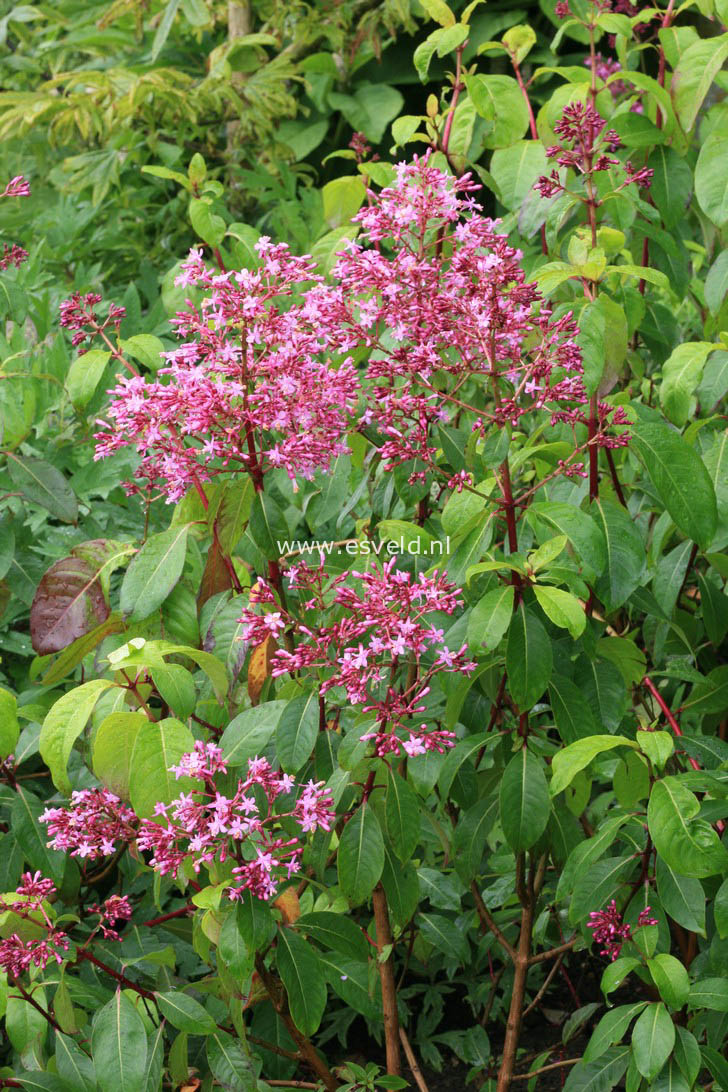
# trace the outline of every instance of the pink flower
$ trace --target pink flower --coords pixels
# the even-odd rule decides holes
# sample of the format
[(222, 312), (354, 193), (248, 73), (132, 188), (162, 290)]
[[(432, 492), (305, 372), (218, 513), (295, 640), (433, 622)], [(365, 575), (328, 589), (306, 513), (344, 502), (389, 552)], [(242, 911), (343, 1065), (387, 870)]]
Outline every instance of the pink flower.
[(103, 904), (91, 904), (88, 909), (90, 913), (98, 914), (100, 918), (99, 926), (105, 939), (120, 940), (119, 934), (113, 926), (117, 922), (130, 920), (132, 916), (132, 908), (127, 896), (112, 895), (105, 900)]
[(117, 842), (130, 844), (136, 836), (137, 818), (133, 810), (125, 806), (117, 796), (105, 789), (94, 789), (72, 792), (70, 808), (47, 808), (39, 818), (48, 828), (49, 840), (48, 845), (53, 848), (68, 851), (70, 855), (93, 860), (113, 854)]
[(0, 197), (22, 197), (30, 195), (30, 185), (23, 175), (17, 175), (6, 184), (4, 192), (0, 194)]
[[(617, 959), (624, 943), (632, 938), (632, 930), (630, 925), (623, 922), (622, 917), (613, 898), (605, 910), (591, 912), (586, 927), (593, 931), (593, 940), (597, 943), (605, 945), (600, 953), (613, 961)], [(650, 906), (639, 913), (637, 921), (637, 927), (658, 925), (657, 920), (649, 916)]]

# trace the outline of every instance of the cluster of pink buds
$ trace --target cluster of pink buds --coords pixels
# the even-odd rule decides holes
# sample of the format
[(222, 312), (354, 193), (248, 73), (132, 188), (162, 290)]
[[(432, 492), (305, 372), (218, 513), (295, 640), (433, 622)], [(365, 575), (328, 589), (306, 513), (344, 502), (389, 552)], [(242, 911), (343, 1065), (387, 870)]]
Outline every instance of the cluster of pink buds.
[[(592, 930), (594, 942), (603, 945), (600, 954), (613, 961), (617, 959), (625, 942), (631, 940), (633, 935), (631, 926), (623, 921), (621, 914), (618, 910), (614, 898), (604, 910), (590, 912), (587, 928)], [(638, 916), (636, 927), (653, 926), (658, 924), (657, 920), (650, 916), (650, 909), (648, 905)]]
[(476, 665), (467, 659), (467, 645), (453, 652), (444, 645), (444, 632), (428, 621), (428, 615), (439, 612), (451, 615), (463, 604), (455, 587), (441, 574), (414, 576), (394, 568), (394, 558), (383, 566), (326, 579), (323, 562), (316, 569), (302, 562), (288, 567), (289, 584), (303, 596), (303, 610), (345, 612), (330, 625), (313, 628), (298, 622), (281, 609), (259, 613), (259, 605), (276, 605), (272, 593), (256, 597), (256, 610), (246, 609), (241, 617), (246, 638), (255, 645), (288, 626), (304, 639), (293, 652), (278, 648), (273, 657), (272, 676), (299, 671), (318, 671), (324, 677), (319, 690), (323, 694), (341, 686), (350, 702), (375, 715), (376, 729), (363, 738), (374, 739), (376, 755), (404, 752), (412, 756), (430, 750), (441, 751), (452, 745), (454, 733), (410, 723), (427, 709), (423, 703), (435, 675), (444, 671), (468, 674)]
[[(560, 167), (573, 169), (590, 183), (596, 173), (608, 170), (612, 166), (621, 166), (621, 161), (612, 154), (621, 146), (621, 140), (614, 130), (606, 128), (606, 122), (591, 103), (574, 102), (566, 106), (561, 117), (554, 127), (554, 132), (563, 139), (560, 143), (546, 148), (547, 157), (556, 161)], [(545, 199), (565, 190), (565, 185), (555, 168), (548, 176), (544, 175), (539, 177), (534, 187)], [(649, 187), (654, 172), (646, 167), (636, 171), (629, 162), (625, 165), (626, 179), (617, 189), (633, 183), (643, 187)]]
[[(18, 267), (28, 258), (28, 253), (23, 248), (16, 244), (8, 244), (4, 243), (0, 260), (0, 271), (5, 271), (10, 265)], [(30, 195), (30, 185), (23, 175), (19, 175), (10, 180), (7, 184), (4, 191), (0, 194), (0, 199), (6, 197), (24, 197)]]
[(113, 327), (117, 335), (122, 320), (125, 315), (125, 308), (113, 303), (109, 305), (106, 319), (100, 319), (95, 308), (102, 302), (102, 297), (98, 293), (90, 292), (83, 295), (76, 291), (70, 298), (60, 304), (60, 325), (74, 332), (72, 338), (72, 346), (83, 346), (85, 342), (91, 342), (96, 336), (103, 336), (109, 327)]
[(227, 893), (235, 901), (247, 889), (260, 899), (269, 899), (275, 895), (278, 881), (283, 874), (287, 879), (300, 869), (302, 848), (298, 839), (281, 836), (281, 819), (292, 818), (305, 833), (330, 829), (334, 819), (332, 798), (322, 783), (309, 782), (289, 811), (281, 811), (275, 802), (294, 792), (296, 785), (293, 776), (275, 771), (263, 757), (249, 760), (246, 778), (239, 779), (235, 792), (228, 797), (215, 789), (213, 774), (225, 769), (222, 753), (213, 745), (198, 745), (194, 754), (185, 756), (176, 770), (178, 775), (190, 776), (204, 782), (204, 787), (182, 795), (170, 805), (158, 804), (155, 811), (156, 819), (141, 822), (137, 838), (138, 849), (152, 853), (150, 864), (157, 872), (176, 876), (186, 861), (190, 860), (195, 873), (205, 864), (223, 863), (231, 857), (236, 863), (232, 870), (234, 879)]
[(132, 914), (132, 908), (127, 896), (112, 895), (101, 904), (93, 904), (88, 907), (89, 913), (98, 915), (100, 919), (97, 927), (101, 930), (104, 938), (117, 941), (121, 939), (115, 926), (120, 922), (130, 921)]
[(317, 468), (328, 468), (333, 457), (346, 452), (347, 417), (356, 405), (358, 382), (351, 358), (331, 363), (328, 328), (312, 302), (299, 299), (307, 283), (318, 281), (311, 258), (292, 256), (288, 247), (261, 236), (256, 246), (261, 266), (254, 270), (223, 272), (206, 267), (200, 250), (192, 250), (175, 283), (193, 288), (202, 298), (197, 306), (191, 300), (173, 322), (183, 344), (165, 355), (166, 364), (151, 382), (138, 375), (121, 378), (112, 395), (107, 419), (97, 437), (97, 459), (131, 445), (142, 457), (136, 476), (162, 491), (169, 501), (178, 501), (187, 489), (224, 471), (247, 471), (260, 489), (265, 472), (283, 467), (296, 488), (297, 475), (309, 480)]
[(34, 874), (26, 873), (21, 877), (21, 883), (16, 890), (17, 897), (8, 902), (5, 898), (0, 898), (0, 911), (8, 912), (24, 922), (28, 922), (34, 931), (44, 931), (43, 937), (23, 940), (16, 931), (7, 938), (0, 941), (0, 968), (13, 977), (19, 977), (32, 965), (43, 970), (52, 959), (60, 965), (63, 961), (63, 953), (69, 949), (69, 940), (66, 933), (56, 928), (49, 914), (47, 903), (56, 893), (56, 887), (50, 879), (42, 878), (40, 871)]

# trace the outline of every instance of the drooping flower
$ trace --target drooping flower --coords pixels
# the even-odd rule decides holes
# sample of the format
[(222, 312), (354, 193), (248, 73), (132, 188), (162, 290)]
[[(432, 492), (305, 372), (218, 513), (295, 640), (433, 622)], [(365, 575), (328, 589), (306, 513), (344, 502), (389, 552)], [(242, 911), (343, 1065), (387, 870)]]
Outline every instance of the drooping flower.
[(34, 930), (43, 931), (42, 936), (23, 939), (16, 931), (0, 942), (0, 968), (13, 977), (19, 977), (32, 965), (43, 970), (52, 959), (60, 965), (63, 960), (63, 953), (69, 949), (70, 943), (66, 933), (56, 927), (52, 919), (48, 900), (56, 894), (55, 884), (38, 871), (33, 875), (26, 873), (21, 877), (21, 882), (16, 891), (16, 898), (0, 896), (0, 911), (6, 912), (24, 922), (31, 922)]

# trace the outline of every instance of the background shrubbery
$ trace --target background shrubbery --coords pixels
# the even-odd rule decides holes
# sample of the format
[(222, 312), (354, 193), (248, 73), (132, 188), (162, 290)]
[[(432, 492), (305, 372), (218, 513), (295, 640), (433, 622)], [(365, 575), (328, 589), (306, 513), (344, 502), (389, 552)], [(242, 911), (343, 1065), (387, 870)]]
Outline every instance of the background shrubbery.
[(460, 1061), (452, 1087), (728, 1091), (728, 896), (727, 801), (728, 465), (724, 406), (728, 383), (727, 4), (722, 0), (643, 8), (624, 0), (448, 5), (441, 0), (225, 4), (216, 0), (0, 5), (1, 314), (0, 456), (0, 1086), (67, 1092), (156, 1092), (160, 1089), (399, 1088)]

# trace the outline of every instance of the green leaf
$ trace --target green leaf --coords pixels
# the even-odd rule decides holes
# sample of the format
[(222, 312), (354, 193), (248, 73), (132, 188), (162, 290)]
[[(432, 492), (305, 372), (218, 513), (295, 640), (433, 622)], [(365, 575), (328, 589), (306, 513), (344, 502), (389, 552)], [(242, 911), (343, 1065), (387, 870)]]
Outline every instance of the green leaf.
[(52, 879), (58, 888), (62, 885), (66, 863), (66, 857), (62, 851), (48, 848), (48, 834), (46, 826), (39, 821), (39, 817), (46, 809), (45, 803), (40, 801), (34, 794), (19, 786), (15, 794), (10, 811), (10, 822), (13, 834), (27, 861), (34, 870), (39, 870), (46, 876)]
[(583, 632), (586, 625), (586, 615), (578, 600), (572, 594), (561, 589), (543, 585), (534, 585), (534, 591), (537, 601), (549, 619), (558, 627), (567, 629), (575, 641)]
[[(705, 937), (705, 892), (699, 879), (682, 875), (674, 869), (659, 855), (656, 860), (656, 870), (657, 890), (663, 910), (680, 925), (688, 930)], [(716, 925), (718, 912), (718, 895), (714, 907), (716, 914)]]
[(631, 446), (645, 465), (645, 469), (672, 519), (680, 529), (704, 549), (712, 542), (718, 520), (715, 490), (700, 455), (675, 431), (663, 424), (649, 424), (642, 422), (632, 438)]
[(588, 1043), (583, 1055), (583, 1061), (588, 1063), (603, 1055), (608, 1048), (619, 1042), (634, 1019), (647, 1005), (648, 1001), (639, 1001), (620, 1006), (606, 1013), (595, 1028)]
[(580, 1062), (571, 1069), (564, 1086), (563, 1092), (608, 1092), (616, 1086), (626, 1072), (631, 1056), (630, 1047), (616, 1046), (608, 1049), (597, 1059), (588, 1063)]
[(527, 509), (529, 520), (534, 518), (566, 535), (574, 549), (578, 562), (587, 565), (597, 577), (603, 572), (607, 564), (607, 551), (604, 535), (592, 515), (571, 505), (560, 502), (536, 502)]
[(140, 727), (134, 743), (130, 764), (129, 793), (133, 809), (140, 818), (152, 818), (157, 802), (168, 804), (181, 795), (196, 787), (197, 783), (188, 777), (177, 778), (169, 768), (179, 762), (183, 754), (192, 751), (194, 747), (194, 738), (186, 726), (173, 717), (155, 723), (148, 722)]
[(500, 791), (500, 820), (506, 840), (513, 851), (518, 853), (533, 846), (544, 832), (548, 823), (550, 811), (549, 791), (541, 760), (523, 747), (510, 761), (504, 771)]
[(393, 770), (389, 769), (385, 807), (385, 823), (387, 834), (398, 857), (404, 862), (410, 859), (419, 840), (420, 834), (420, 820), (418, 799), (408, 782)]
[(447, 4), (442, 0), (420, 0), (421, 6), (425, 11), (429, 18), (437, 22), (443, 27), (449, 27), (455, 24), (456, 20), (455, 16)]
[(67, 773), (68, 761), (75, 741), (84, 729), (100, 695), (115, 684), (111, 680), (97, 679), (80, 685), (62, 696), (50, 709), (44, 721), (39, 738), (39, 748), (41, 756), (50, 770), (53, 781), (57, 788), (66, 795), (70, 795), (71, 787)]
[(728, 155), (728, 137), (719, 126), (707, 137), (700, 150), (695, 170), (695, 195), (702, 210), (719, 229), (728, 222), (728, 176), (723, 167)]
[(626, 877), (634, 869), (634, 860), (629, 857), (605, 857), (593, 863), (579, 875), (576, 881), (569, 909), (569, 922), (574, 925), (582, 923), (595, 907), (600, 908), (608, 905), (612, 898), (618, 895)]
[(297, 928), (305, 932), (318, 943), (354, 960), (367, 963), (371, 949), (364, 934), (349, 916), (329, 911), (316, 911), (301, 916), (296, 923)]
[(533, 193), (533, 186), (540, 175), (547, 173), (547, 162), (543, 143), (535, 140), (521, 140), (508, 147), (497, 148), (493, 153), (490, 166), (491, 173), (500, 191), (499, 201), (508, 211), (519, 211)]
[[(684, 426), (694, 411), (696, 402), (695, 392), (701, 380), (706, 359), (717, 347), (712, 343), (706, 341), (686, 342), (675, 348), (663, 366), (662, 371), (663, 378), (660, 388), (660, 402), (669, 420), (680, 429)], [(639, 435), (643, 426), (639, 425)]]
[(188, 525), (183, 525), (152, 536), (145, 543), (129, 565), (121, 586), (120, 601), (122, 613), (137, 621), (143, 620), (159, 608), (177, 583), (182, 573), (186, 556)]
[(671, 1007), (679, 1010), (686, 1003), (690, 990), (690, 982), (687, 970), (679, 960), (666, 953), (660, 953), (647, 960), (648, 969), (663, 1001)]
[(191, 224), (196, 234), (212, 248), (218, 247), (224, 238), (226, 229), (225, 220), (220, 216), (212, 212), (209, 198), (194, 198), (190, 199), (188, 211)]
[(578, 772), (587, 767), (596, 756), (619, 746), (625, 746), (636, 749), (636, 743), (626, 737), (613, 735), (599, 734), (579, 739), (554, 755), (552, 762), (552, 776), (550, 786), (551, 795), (555, 795), (564, 790), (571, 782)]
[(349, 223), (364, 202), (366, 195), (366, 189), (364, 183), (358, 176), (353, 175), (334, 179), (324, 185), (322, 189), (323, 211), (325, 220), (330, 229), (336, 228)]
[(468, 644), (472, 649), (477, 650), (484, 646), (488, 649), (495, 649), (507, 630), (513, 614), (514, 586), (509, 584), (492, 589), (483, 596), (471, 611), (468, 623)]
[(276, 964), (287, 993), (291, 1015), (296, 1026), (304, 1035), (311, 1036), (318, 1030), (326, 1004), (327, 991), (325, 979), (315, 952), (306, 941), (290, 928), (281, 928), (278, 933), (276, 952)]
[(696, 41), (682, 53), (673, 72), (670, 89), (676, 114), (683, 129), (686, 133), (692, 129), (704, 100), (712, 84), (728, 57), (728, 33), (719, 37)]
[(77, 357), (71, 365), (66, 378), (66, 388), (73, 405), (79, 409), (84, 408), (92, 398), (103, 375), (111, 355), (110, 350), (92, 349)]
[(246, 764), (248, 760), (262, 753), (275, 733), (277, 725), (284, 710), (291, 703), (279, 699), (245, 710), (233, 719), (222, 734), (220, 744), (226, 763), (233, 768)]
[(494, 794), (483, 798), (460, 814), (453, 838), (452, 846), (455, 869), (464, 882), (469, 882), (480, 874), (487, 838), (499, 815), (500, 801), (498, 796)]
[(158, 25), (152, 45), (151, 57), (152, 63), (154, 63), (165, 44), (170, 32), (175, 17), (180, 4), (180, 0), (168, 0), (160, 21)]
[(700, 805), (696, 797), (674, 775), (658, 781), (653, 787), (648, 806), (648, 827), (657, 851), (673, 871), (690, 877), (701, 878), (719, 873), (728, 868), (728, 853), (716, 833), (707, 821), (696, 818), (700, 810)]
[(217, 1026), (214, 1019), (201, 1004), (180, 990), (161, 993), (156, 993), (155, 997), (161, 1013), (175, 1028), (193, 1035), (206, 1035), (214, 1033)]
[(226, 914), (220, 931), (217, 947), (218, 958), (222, 960), (230, 973), (241, 983), (248, 979), (254, 968), (254, 951), (249, 947), (241, 933), (238, 924), (237, 908), (233, 906), (232, 910)]
[(0, 759), (4, 759), (14, 752), (19, 736), (20, 728), (17, 716), (17, 698), (7, 690), (0, 686)]
[(7, 452), (8, 470), (12, 483), (25, 499), (44, 508), (53, 516), (66, 523), (76, 523), (78, 516), (78, 503), (75, 495), (61, 472), (49, 463), (39, 459), (19, 456), (12, 452)]
[(716, 895), (713, 907), (716, 927), (718, 934), (721, 939), (725, 939), (728, 935), (728, 878), (723, 882)]
[(705, 1009), (724, 1013), (728, 1012), (728, 979), (715, 977), (700, 979), (691, 986), (688, 1001), (688, 1007), (692, 1009)]
[(606, 999), (609, 994), (618, 988), (631, 972), (636, 968), (640, 966), (641, 961), (639, 958), (631, 956), (627, 957), (622, 956), (606, 967), (602, 975), (601, 984), (601, 989)]
[(485, 130), (485, 145), (491, 148), (508, 148), (523, 137), (529, 126), (529, 115), (526, 103), (515, 79), (505, 75), (472, 75), (465, 78), (467, 89), (476, 111), (488, 124)]
[(635, 1061), (640, 1073), (650, 1081), (656, 1077), (671, 1054), (675, 1041), (675, 1026), (664, 1005), (660, 1002), (649, 1005), (642, 1013), (636, 1022), (632, 1035), (632, 1048)]
[(125, 353), (154, 371), (158, 370), (164, 362), (161, 355), (164, 351), (164, 345), (158, 337), (150, 334), (137, 334), (123, 340), (122, 347)]
[(116, 712), (108, 715), (99, 725), (93, 738), (92, 763), (94, 772), (104, 786), (123, 800), (129, 800), (129, 782), (131, 761), (134, 745), (140, 729), (148, 722), (148, 718), (140, 712)]
[(645, 548), (640, 532), (629, 512), (615, 502), (599, 499), (592, 505), (592, 514), (602, 533), (606, 548), (606, 571), (597, 582), (596, 591), (609, 613), (621, 606), (639, 585), (646, 565)]
[(165, 664), (155, 664), (151, 669), (151, 675), (155, 688), (164, 702), (177, 717), (184, 720), (188, 718), (194, 711), (197, 699), (195, 684), (191, 672), (179, 664)]
[(548, 691), (552, 712), (563, 742), (568, 745), (579, 739), (600, 734), (600, 729), (589, 705), (585, 703), (583, 693), (570, 679), (555, 673), (550, 680)]
[(118, 988), (114, 997), (96, 1015), (93, 1021), (91, 1041), (93, 1058), (100, 1092), (138, 1092), (145, 1087), (145, 1079), (147, 1052), (147, 1040), (143, 1022), (135, 1007)]
[(252, 1058), (244, 1052), (241, 1042), (220, 1029), (206, 1039), (206, 1053), (212, 1075), (224, 1088), (241, 1092), (257, 1092), (258, 1084), (255, 1067)]
[(468, 964), (470, 957), (470, 950), (465, 933), (453, 928), (452, 919), (436, 914), (419, 914), (416, 920), (419, 927), (423, 940), (429, 943), (448, 958), (460, 964)]
[(294, 699), (286, 704), (278, 720), (276, 730), (276, 753), (283, 770), (288, 773), (297, 773), (311, 756), (319, 730), (319, 702), (317, 693), (313, 692)]
[(544, 627), (535, 615), (521, 602), (513, 616), (509, 629), (506, 653), (506, 666), (511, 694), (521, 712), (530, 709), (542, 695), (550, 680), (553, 664), (551, 643)]
[(76, 1043), (71, 1037), (56, 1031), (55, 1040), (55, 1058), (59, 1076), (65, 1081), (77, 1092), (96, 1092), (97, 1082), (93, 1060)]
[(661, 214), (664, 225), (668, 228), (675, 228), (685, 216), (692, 192), (693, 178), (689, 164), (672, 148), (659, 144), (652, 152), (647, 161), (647, 166), (654, 172), (650, 188), (650, 195)]
[(381, 877), (384, 864), (384, 844), (378, 820), (367, 801), (363, 801), (360, 807), (347, 822), (341, 835), (338, 854), (338, 873), (341, 890), (351, 903), (355, 905), (362, 903), (368, 898)]

